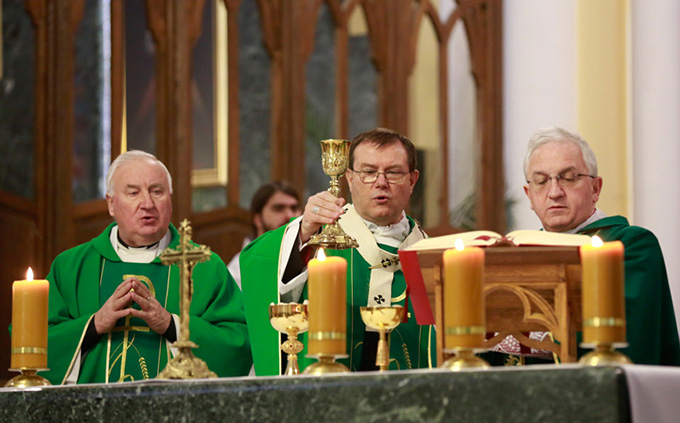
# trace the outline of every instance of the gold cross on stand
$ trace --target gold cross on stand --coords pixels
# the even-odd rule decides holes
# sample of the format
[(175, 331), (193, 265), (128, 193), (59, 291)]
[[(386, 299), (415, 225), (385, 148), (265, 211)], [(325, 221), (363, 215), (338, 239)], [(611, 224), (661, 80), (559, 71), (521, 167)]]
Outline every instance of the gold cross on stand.
[(191, 241), (192, 229), (188, 220), (184, 219), (179, 227), (180, 239), (177, 249), (166, 248), (159, 257), (163, 265), (178, 264), (180, 271), (180, 327), (179, 340), (173, 345), (179, 349), (179, 354), (170, 361), (162, 372), (158, 375), (158, 379), (179, 379), (211, 378), (218, 377), (214, 372), (210, 371), (204, 361), (194, 356), (191, 350), (199, 346), (190, 340), (189, 321), (189, 312), (193, 291), (192, 270), (197, 263), (204, 262), (210, 259), (210, 247), (196, 244)]

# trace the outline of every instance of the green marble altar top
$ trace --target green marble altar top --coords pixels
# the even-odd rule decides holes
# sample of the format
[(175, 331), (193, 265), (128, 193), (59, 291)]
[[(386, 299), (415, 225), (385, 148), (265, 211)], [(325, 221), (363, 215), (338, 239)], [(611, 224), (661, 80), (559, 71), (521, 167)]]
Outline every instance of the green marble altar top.
[(525, 368), (503, 368), (484, 371), (466, 371), (455, 373), (441, 370), (380, 373), (376, 372), (318, 377), (311, 376), (246, 378), (182, 381), (152, 381), (105, 385), (101, 384), (51, 387), (31, 390), (0, 389), (0, 422), (213, 422), (465, 422), (551, 422), (630, 422), (625, 376), (621, 369), (612, 367), (581, 367), (574, 365), (538, 365)]

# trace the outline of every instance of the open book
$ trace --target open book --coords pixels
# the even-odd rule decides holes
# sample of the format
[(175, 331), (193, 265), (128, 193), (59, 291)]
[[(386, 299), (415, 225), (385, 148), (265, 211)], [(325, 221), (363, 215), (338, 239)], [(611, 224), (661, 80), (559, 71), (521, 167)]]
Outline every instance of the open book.
[(503, 236), (498, 233), (491, 231), (473, 231), (435, 237), (424, 239), (415, 243), (404, 250), (420, 250), (443, 249), (454, 248), (455, 241), (460, 238), (464, 243), (465, 246), (483, 246), (504, 245), (527, 246), (579, 246), (591, 243), (591, 237), (587, 235), (573, 234), (565, 234), (552, 232), (533, 230), (519, 230), (513, 231)]

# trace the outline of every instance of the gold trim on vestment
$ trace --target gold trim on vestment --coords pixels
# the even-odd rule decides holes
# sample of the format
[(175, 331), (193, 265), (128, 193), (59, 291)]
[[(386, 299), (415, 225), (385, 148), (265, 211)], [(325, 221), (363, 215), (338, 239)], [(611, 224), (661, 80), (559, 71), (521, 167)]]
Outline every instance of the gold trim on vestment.
[(149, 327), (139, 326), (120, 326), (112, 328), (112, 332), (130, 331), (147, 332), (151, 331)]
[(428, 335), (428, 349), (427, 347), (428, 355), (428, 368), (432, 369), (433, 368), (432, 357), (432, 333), (433, 325), (427, 325), (429, 326)]
[(583, 323), (583, 327), (589, 327), (593, 328), (604, 327), (625, 327), (625, 319), (611, 317), (607, 318), (599, 317), (592, 317), (594, 318), (586, 319)]
[(399, 302), (403, 300), (405, 300), (407, 290), (403, 290), (405, 291), (400, 295), (396, 297), (391, 298), (391, 302), (394, 303)]
[(458, 326), (456, 327), (446, 327), (445, 335), (472, 335), (485, 334), (486, 330), (484, 326)]

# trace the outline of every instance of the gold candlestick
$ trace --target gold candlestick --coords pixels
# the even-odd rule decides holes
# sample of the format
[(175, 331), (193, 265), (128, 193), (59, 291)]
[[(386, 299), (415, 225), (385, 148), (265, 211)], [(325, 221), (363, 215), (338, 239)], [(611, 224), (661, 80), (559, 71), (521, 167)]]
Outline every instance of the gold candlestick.
[[(329, 139), (320, 141), (322, 152), (322, 165), (325, 174), (331, 177), (329, 192), (336, 197), (340, 196), (339, 178), (344, 174), (348, 167), (350, 142), (346, 140), (336, 139)], [(354, 248), (358, 247), (356, 240), (344, 232), (344, 231), (336, 222), (325, 226), (321, 233), (312, 235), (308, 244), (336, 250)]]
[(46, 379), (36, 374), (39, 371), (49, 370), (47, 369), (25, 368), (21, 368), (19, 369), (8, 369), (11, 371), (18, 371), (22, 373), (16, 376), (8, 381), (5, 385), (5, 387), (12, 388), (23, 388), (45, 386), (51, 386), (51, 383)]
[(191, 241), (192, 229), (188, 220), (184, 219), (179, 227), (180, 241), (176, 250), (168, 248), (161, 253), (160, 260), (165, 265), (170, 265), (178, 263), (180, 270), (180, 327), (179, 340), (173, 345), (179, 349), (179, 354), (167, 363), (166, 367), (156, 378), (161, 379), (180, 379), (217, 378), (216, 374), (208, 369), (207, 364), (202, 360), (194, 356), (191, 350), (199, 346), (190, 340), (189, 321), (189, 312), (193, 291), (192, 270), (197, 263), (206, 261), (210, 259), (210, 248), (203, 245), (194, 245)]
[(389, 367), (389, 346), (386, 339), (387, 335), (390, 331), (398, 326), (405, 316), (406, 308), (399, 306), (381, 307), (372, 306), (368, 307), (360, 307), (360, 313), (363, 321), (368, 327), (379, 330), (379, 340), (378, 344), (375, 364), (379, 367), (380, 371), (387, 371)]
[(303, 344), (297, 338), (297, 334), (306, 332), (309, 327), (307, 304), (291, 303), (289, 304), (271, 304), (269, 307), (270, 322), (275, 329), (280, 332), (284, 332), (288, 335), (288, 339), (281, 345), (281, 349), (288, 354), (287, 359), (287, 366), (284, 374), (289, 376), (300, 374), (298, 363), (297, 354), (303, 350)]
[(455, 371), (470, 368), (484, 369), (489, 367), (488, 363), (474, 354), (484, 351), (484, 338), (486, 323), (485, 301), (483, 290), (484, 251), (477, 247), (465, 248), (462, 239), (457, 239), (455, 243), (456, 248), (445, 251), (443, 255), (444, 271), (444, 297), (445, 301), (444, 314), (444, 352), (456, 354), (444, 361), (439, 367)]
[(624, 280), (625, 276), (624, 265), (624, 245), (619, 241), (604, 243), (598, 236), (594, 236), (590, 245), (583, 245), (580, 249), (580, 254), (582, 266), (582, 304), (583, 338), (582, 347), (595, 349), (579, 359), (579, 364), (592, 366), (609, 365), (632, 364), (630, 358), (614, 349), (627, 347), (626, 334)]

